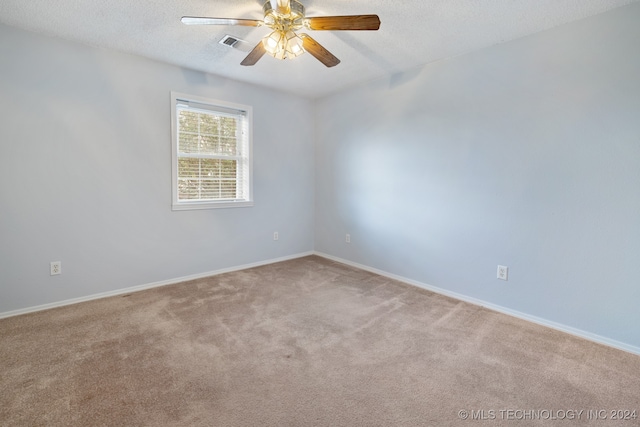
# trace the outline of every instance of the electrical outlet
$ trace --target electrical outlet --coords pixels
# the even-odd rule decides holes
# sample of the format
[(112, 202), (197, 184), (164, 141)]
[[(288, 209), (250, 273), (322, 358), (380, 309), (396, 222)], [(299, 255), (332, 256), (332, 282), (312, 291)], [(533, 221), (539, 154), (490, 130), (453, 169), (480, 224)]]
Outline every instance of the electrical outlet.
[(61, 274), (61, 261), (50, 262), (50, 275), (57, 275)]
[(275, 241), (279, 240), (279, 234), (277, 231), (273, 233), (273, 240)]
[(345, 238), (345, 242), (348, 243), (352, 242), (351, 241), (350, 234), (346, 234)]
[(505, 266), (498, 265), (497, 270), (497, 278), (501, 280), (507, 281), (508, 279), (508, 268), (509, 267)]

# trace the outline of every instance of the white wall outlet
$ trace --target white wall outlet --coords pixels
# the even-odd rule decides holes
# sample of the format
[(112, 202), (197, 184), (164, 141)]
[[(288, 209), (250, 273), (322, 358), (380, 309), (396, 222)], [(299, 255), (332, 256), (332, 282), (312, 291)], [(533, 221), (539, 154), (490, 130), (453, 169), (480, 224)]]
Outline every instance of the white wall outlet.
[(273, 240), (275, 241), (279, 240), (279, 234), (277, 231), (273, 233)]
[(50, 275), (57, 275), (61, 274), (61, 261), (55, 261), (50, 263)]
[(497, 278), (501, 280), (507, 281), (508, 279), (508, 268), (509, 267), (505, 266), (498, 265), (497, 270)]
[(345, 242), (348, 243), (352, 242), (351, 241), (350, 234), (346, 234), (345, 238)]

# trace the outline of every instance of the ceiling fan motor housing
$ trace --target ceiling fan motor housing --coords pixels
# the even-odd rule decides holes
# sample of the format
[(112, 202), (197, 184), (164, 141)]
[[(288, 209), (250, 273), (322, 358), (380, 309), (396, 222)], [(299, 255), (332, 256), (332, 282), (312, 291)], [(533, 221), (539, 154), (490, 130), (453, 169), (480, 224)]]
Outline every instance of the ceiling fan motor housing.
[(303, 5), (297, 1), (291, 0), (289, 4), (289, 8), (284, 10), (281, 8), (274, 8), (271, 1), (266, 1), (263, 7), (264, 13), (264, 24), (276, 30), (285, 31), (301, 29), (304, 23), (305, 9)]

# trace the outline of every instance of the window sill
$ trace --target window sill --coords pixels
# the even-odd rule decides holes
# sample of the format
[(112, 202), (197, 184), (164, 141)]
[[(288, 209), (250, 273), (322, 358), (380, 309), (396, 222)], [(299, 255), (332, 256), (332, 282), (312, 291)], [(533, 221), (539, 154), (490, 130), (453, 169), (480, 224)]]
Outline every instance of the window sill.
[(172, 211), (192, 210), (207, 209), (230, 208), (234, 208), (249, 207), (253, 206), (253, 201), (226, 201), (214, 202), (209, 201), (205, 202), (192, 202), (172, 203)]

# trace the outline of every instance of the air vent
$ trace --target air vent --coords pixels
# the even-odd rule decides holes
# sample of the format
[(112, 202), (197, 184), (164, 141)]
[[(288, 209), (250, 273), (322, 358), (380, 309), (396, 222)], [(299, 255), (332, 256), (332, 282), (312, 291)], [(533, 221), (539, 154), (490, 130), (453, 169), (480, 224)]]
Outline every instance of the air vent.
[(240, 40), (230, 35), (225, 35), (220, 41), (219, 43), (222, 44), (232, 47)]
[(229, 35), (225, 35), (219, 42), (220, 44), (245, 52), (249, 52), (254, 48), (251, 44), (237, 37)]

